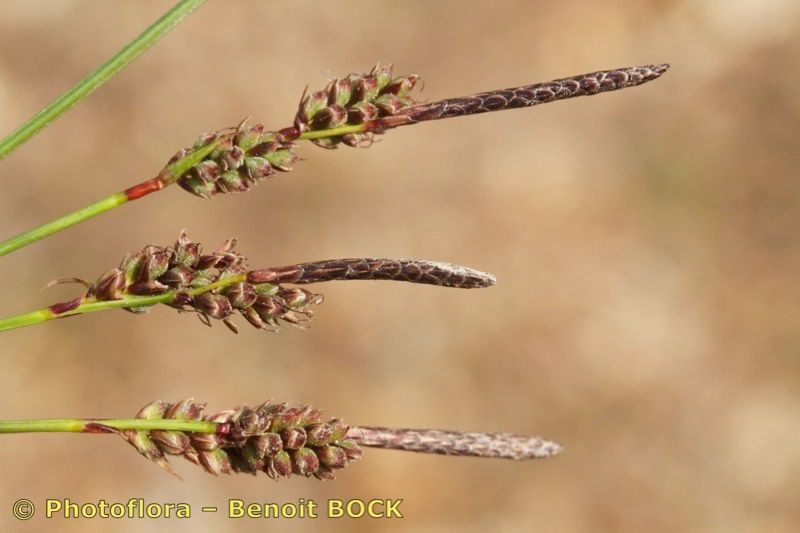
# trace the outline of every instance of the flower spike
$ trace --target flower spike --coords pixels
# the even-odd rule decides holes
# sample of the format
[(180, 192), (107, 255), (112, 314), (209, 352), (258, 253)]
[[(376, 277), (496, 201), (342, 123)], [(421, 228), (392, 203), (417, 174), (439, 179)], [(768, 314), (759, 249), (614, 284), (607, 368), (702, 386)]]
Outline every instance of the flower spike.
[(269, 331), (277, 330), (285, 323), (303, 327), (313, 315), (312, 306), (323, 303), (323, 296), (300, 287), (288, 287), (284, 284), (302, 285), (336, 280), (388, 280), (466, 289), (490, 287), (497, 281), (492, 275), (459, 265), (425, 260), (357, 258), (317, 261), (280, 267), (249, 270), (244, 256), (236, 249), (237, 241), (231, 238), (211, 254), (204, 252), (200, 244), (191, 241), (183, 230), (172, 247), (147, 246), (137, 253), (127, 255), (117, 267), (105, 273), (90, 285), (82, 297), (53, 305), (46, 309), (0, 320), (0, 331), (33, 324), (47, 320), (110, 308), (122, 308), (134, 313), (146, 313), (157, 304), (164, 304), (178, 310), (196, 312), (203, 322), (210, 325), (212, 320), (221, 320), (235, 333), (239, 328), (230, 320), (238, 313), (253, 327)]

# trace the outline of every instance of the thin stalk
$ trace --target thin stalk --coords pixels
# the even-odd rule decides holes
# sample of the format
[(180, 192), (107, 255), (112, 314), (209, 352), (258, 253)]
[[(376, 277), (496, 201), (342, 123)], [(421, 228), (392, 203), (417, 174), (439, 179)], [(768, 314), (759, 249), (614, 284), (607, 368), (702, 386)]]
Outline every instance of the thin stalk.
[(103, 428), (112, 428), (116, 430), (140, 430), (149, 431), (156, 430), (179, 431), (197, 433), (215, 433), (218, 423), (196, 420), (160, 419), (41, 419), (38, 420), (0, 421), (0, 434), (5, 433), (61, 432), (80, 433), (104, 433)]
[[(33, 243), (48, 236), (59, 232), (134, 200), (139, 199), (151, 193), (161, 190), (177, 181), (179, 177), (202, 160), (217, 147), (226, 137), (221, 138), (199, 149), (193, 151), (185, 157), (170, 165), (158, 176), (140, 183), (59, 218), (0, 242), (0, 257)], [(340, 136), (349, 133), (357, 133), (367, 131), (368, 125), (363, 124), (355, 126), (347, 126), (326, 130), (305, 132), (300, 139), (317, 139)]]
[[(127, 295), (118, 300), (100, 301), (90, 298), (78, 298), (34, 311), (0, 320), (0, 332), (33, 325), (58, 318), (118, 308), (129, 308), (144, 307), (159, 304), (168, 304), (173, 302), (176, 296), (181, 291), (169, 291), (159, 295), (145, 296)], [(223, 288), (232, 284), (246, 281), (247, 274), (241, 274), (228, 277), (207, 285), (182, 292), (194, 296), (216, 289)]]
[[(0, 257), (33, 243), (48, 236), (59, 232), (134, 200), (139, 199), (151, 193), (156, 192), (176, 182), (181, 175), (201, 161), (219, 145), (225, 138), (221, 138), (193, 152), (169, 166), (157, 177), (143, 182), (94, 203), (90, 205), (8, 239), (0, 243)], [(325, 130), (304, 132), (299, 138), (308, 140), (339, 136), (351, 133), (361, 133), (369, 130), (370, 123), (351, 126), (346, 126)]]
[(27, 231), (0, 243), (0, 256), (4, 255), (58, 232), (108, 211), (114, 208), (162, 189), (173, 183), (185, 172), (198, 163), (218, 146), (222, 138), (199, 149), (170, 165), (158, 176), (110, 196), (38, 227)]
[(305, 140), (311, 140), (341, 136), (353, 133), (363, 133), (368, 131), (369, 122), (355, 125), (347, 125), (324, 130), (308, 131), (304, 132), (298, 136), (298, 139)]
[(97, 69), (76, 84), (6, 137), (0, 141), (0, 159), (4, 158), (10, 153), (28, 140), (51, 122), (67, 111), (111, 78), (145, 51), (202, 4), (206, 0), (180, 0), (173, 8)]
[(124, 192), (120, 192), (103, 199), (31, 230), (25, 232), (0, 243), (0, 256), (4, 255), (67, 228), (119, 206), (130, 201)]

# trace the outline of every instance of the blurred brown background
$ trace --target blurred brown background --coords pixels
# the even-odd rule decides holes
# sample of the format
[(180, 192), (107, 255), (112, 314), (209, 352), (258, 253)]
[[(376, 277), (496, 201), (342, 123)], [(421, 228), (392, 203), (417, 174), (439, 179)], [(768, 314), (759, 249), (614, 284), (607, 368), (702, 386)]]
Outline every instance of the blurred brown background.
[[(799, 101), (800, 4), (789, 0), (751, 1), (336, 2), (214, 1), (205, 6), (99, 91), (1, 163), (0, 217), (4, 238), (154, 175), (172, 154), (205, 130), (231, 126), (248, 115), (274, 129), (289, 125), (303, 86), (323, 87), (328, 77), (369, 69), (377, 59), (424, 76), (423, 98), (435, 99), (632, 64), (671, 62), (673, 69), (658, 82), (625, 91), (522, 110), (437, 122), (391, 131), (370, 149), (300, 147), (304, 162), (244, 195), (198, 200), (175, 187), (2, 258), (2, 315), (15, 314), (73, 296), (76, 287), (40, 288), (50, 279), (72, 275), (93, 278), (147, 243), (170, 244), (183, 226), (209, 249), (236, 235), (254, 267), (355, 255), (428, 258), (458, 262), (492, 272), (500, 282), (489, 290), (461, 291), (394, 283), (332, 283), (316, 287), (327, 296), (310, 329), (263, 334), (245, 326), (237, 337), (220, 324), (208, 330), (193, 317), (158, 308), (145, 317), (114, 311), (4, 333), (0, 365), (0, 418), (128, 416), (149, 400), (197, 396), (215, 410), (270, 398), (310, 403), (352, 423), (537, 433), (561, 441), (567, 451), (555, 460), (519, 463), (370, 450), (332, 484), (294, 478), (277, 484), (262, 476), (213, 478), (180, 459), (174, 463), (185, 482), (174, 480), (111, 436), (29, 435), (3, 436), (0, 529), (23, 531), (55, 526), (64, 531), (189, 529), (196, 531), (299, 530), (599, 530), (796, 531), (800, 526), (800, 260)], [(0, 130), (8, 132), (118, 49), (169, 7), (173, 2), (18, 1), (0, 4)], [(235, 521), (199, 513), (200, 505), (224, 505), (228, 498), (284, 502), (305, 498), (403, 498), (404, 520)], [(132, 497), (194, 504), (191, 522), (77, 520), (16, 522), (9, 517), (11, 502), (20, 498), (125, 501)]]

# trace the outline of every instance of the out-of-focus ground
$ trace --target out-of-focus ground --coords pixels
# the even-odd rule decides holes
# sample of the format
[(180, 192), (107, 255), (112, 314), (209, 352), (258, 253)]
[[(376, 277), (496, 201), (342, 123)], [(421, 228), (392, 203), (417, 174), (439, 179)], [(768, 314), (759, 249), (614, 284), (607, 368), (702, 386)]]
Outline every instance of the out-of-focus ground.
[[(510, 2), (322, 2), (308, 1), (211, 1), (125, 71), (0, 164), (0, 226), (7, 237), (154, 175), (171, 155), (203, 131), (234, 125), (247, 114), (273, 129), (289, 125), (304, 86), (323, 87), (328, 77), (368, 69), (377, 59), (425, 77), (424, 98), (435, 99), (625, 65), (670, 62), (673, 69), (660, 80), (636, 89), (522, 110), (430, 123), (391, 131), (371, 148), (328, 151), (302, 144), (303, 163), (244, 195), (199, 200), (174, 187), (0, 259), (0, 315), (14, 314), (73, 296), (76, 286), (39, 291), (49, 279), (73, 275), (93, 278), (147, 243), (170, 244), (182, 226), (210, 248), (235, 235), (255, 267), (350, 255), (416, 257), (458, 262), (495, 273), (500, 282), (489, 290), (461, 291), (386, 282), (332, 283), (316, 287), (327, 296), (310, 329), (266, 334), (244, 327), (237, 337), (220, 324), (208, 330), (193, 317), (158, 308), (145, 317), (111, 311), (3, 334), (0, 358), (0, 418), (132, 416), (149, 399), (202, 398), (212, 410), (271, 398), (309, 403), (352, 423), (537, 433), (563, 442), (567, 451), (555, 460), (519, 463), (370, 450), (333, 483), (240, 476), (215, 479), (180, 459), (174, 461), (183, 483), (165, 474), (112, 436), (26, 435), (1, 438), (0, 528), (7, 531), (56, 526), (62, 531), (191, 529), (195, 531), (301, 530), (537, 531), (797, 531), (800, 526), (800, 194), (799, 3), (791, 1)], [(9, 131), (113, 53), (172, 4), (168, 2), (52, 1), (4, 1), (0, 7), (0, 130)], [(225, 506), (227, 499), (288, 502), (303, 498), (403, 498), (404, 520), (252, 521), (200, 515), (200, 505)], [(15, 522), (9, 515), (11, 502), (19, 498), (125, 501), (191, 502), (196, 513), (189, 523), (84, 520)]]

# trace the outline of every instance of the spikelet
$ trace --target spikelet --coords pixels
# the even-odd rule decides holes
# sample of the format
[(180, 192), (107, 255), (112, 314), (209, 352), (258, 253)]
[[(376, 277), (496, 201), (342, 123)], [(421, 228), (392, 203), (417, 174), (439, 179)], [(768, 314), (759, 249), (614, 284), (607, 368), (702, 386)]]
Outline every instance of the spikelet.
[(157, 430), (149, 431), (126, 430), (121, 433), (140, 453), (174, 474), (167, 460), (167, 455), (182, 456), (213, 474), (247, 473), (252, 474), (263, 472), (273, 479), (295, 475), (333, 480), (336, 472), (361, 457), (361, 451), (357, 443), (346, 438), (349, 427), (339, 419), (323, 420), (320, 411), (307, 406), (293, 406), (283, 403), (264, 403), (255, 408), (243, 407), (209, 416), (203, 416), (204, 405), (189, 399), (172, 404), (159, 401), (152, 402), (141, 409), (136, 418), (152, 420), (161, 419), (204, 420), (219, 424), (217, 432), (212, 434)]
[[(192, 296), (189, 291), (236, 276), (242, 277), (247, 271), (245, 257), (235, 250), (237, 241), (231, 238), (213, 253), (203, 254), (201, 245), (190, 240), (182, 230), (174, 247), (162, 248), (149, 245), (137, 254), (126, 256), (119, 267), (101, 276), (88, 290), (85, 297), (103, 301), (119, 299), (126, 295), (157, 295), (175, 291), (177, 295), (168, 305), (180, 310), (194, 310), (207, 323), (212, 319), (221, 320), (236, 333), (238, 329), (228, 318), (238, 312), (253, 326), (260, 329), (275, 330), (284, 322), (301, 326), (312, 314), (309, 305), (322, 303), (322, 297), (301, 288), (288, 288), (266, 283), (255, 284), (241, 281)], [(130, 312), (141, 313), (149, 311), (152, 306), (127, 308)]]
[(195, 165), (178, 178), (177, 182), (184, 189), (191, 193), (204, 198), (209, 198), (218, 194), (231, 192), (235, 193), (247, 191), (255, 184), (270, 177), (277, 171), (289, 172), (297, 158), (295, 154), (295, 143), (285, 139), (280, 133), (265, 132), (262, 124), (248, 126), (245, 119), (237, 128), (203, 134), (197, 139), (192, 147), (181, 149), (167, 164), (171, 164), (187, 156), (193, 151), (204, 147), (215, 141), (219, 141), (219, 145), (199, 163)]
[[(298, 132), (325, 130), (347, 125), (356, 125), (398, 115), (402, 109), (413, 104), (414, 100), (410, 94), (420, 78), (416, 75), (394, 77), (391, 66), (378, 63), (367, 75), (351, 74), (344, 78), (332, 80), (324, 90), (303, 95), (295, 118), (294, 125)], [(331, 149), (342, 142), (349, 146), (356, 146), (369, 140), (369, 134), (351, 134), (314, 140), (315, 144)]]

